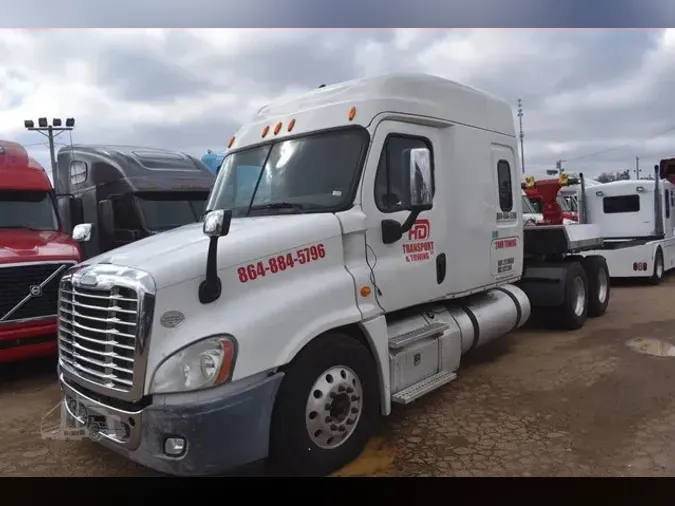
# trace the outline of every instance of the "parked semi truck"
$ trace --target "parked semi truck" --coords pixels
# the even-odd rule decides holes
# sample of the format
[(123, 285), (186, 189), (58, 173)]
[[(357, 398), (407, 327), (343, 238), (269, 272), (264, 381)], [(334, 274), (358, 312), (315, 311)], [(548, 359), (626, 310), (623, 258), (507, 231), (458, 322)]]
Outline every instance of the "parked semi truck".
[(89, 229), (90, 239), (83, 243), (84, 257), (88, 258), (154, 234), (199, 220), (215, 177), (204, 164), (192, 156), (179, 152), (145, 147), (100, 145), (74, 145), (60, 149), (57, 156), (58, 176), (55, 183), (57, 193), (65, 195), (60, 204), (60, 214), (69, 227), (85, 222), (92, 225)]
[[(407, 404), (455, 380), (463, 355), (525, 324), (534, 309), (568, 330), (581, 327), (587, 317), (605, 313), (610, 293), (598, 290), (598, 279), (608, 272), (603, 257), (577, 254), (603, 243), (594, 224), (524, 226), (513, 114), (507, 102), (451, 81), (427, 75), (397, 74), (362, 79), (319, 88), (295, 99), (266, 106), (230, 140), (228, 152), (207, 203), (204, 221), (155, 235), (91, 259), (69, 271), (60, 286), (60, 381), (66, 415), (76, 426), (94, 418), (108, 422), (95, 439), (128, 458), (159, 471), (180, 475), (214, 474), (262, 459), (291, 474), (327, 474), (357, 457), (372, 434), (379, 416), (390, 414), (393, 404)], [(73, 235), (86, 239), (89, 223), (77, 226)]]
[(57, 301), (59, 281), (67, 269), (81, 260), (79, 246), (62, 229), (56, 210), (55, 194), (47, 174), (39, 163), (29, 156), (22, 144), (2, 140), (0, 144), (0, 362), (8, 362), (38, 356), (55, 355), (57, 350)]
[(650, 180), (622, 180), (610, 182), (585, 189), (584, 198), (589, 218), (599, 225), (605, 241), (603, 254), (607, 260), (610, 277), (615, 278), (642, 278), (653, 284), (660, 284), (664, 278), (665, 273), (675, 267), (675, 186), (668, 178), (662, 178), (658, 164), (654, 169), (654, 178)]

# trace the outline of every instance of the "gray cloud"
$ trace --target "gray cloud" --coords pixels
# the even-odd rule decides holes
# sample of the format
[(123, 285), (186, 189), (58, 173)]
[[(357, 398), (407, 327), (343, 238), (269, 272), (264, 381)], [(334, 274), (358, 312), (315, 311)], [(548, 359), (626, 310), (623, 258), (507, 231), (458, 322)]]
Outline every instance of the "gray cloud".
[[(629, 167), (639, 155), (647, 167), (663, 156), (675, 155), (675, 131), (668, 132), (674, 142), (649, 138), (675, 124), (671, 111), (675, 109), (675, 57), (660, 45), (660, 31), (480, 31), (476, 32), (427, 30), (405, 33), (406, 41), (391, 30), (280, 30), (256, 32), (189, 31), (177, 30), (162, 34), (123, 30), (110, 32), (64, 30), (23, 32), (19, 41), (6, 31), (0, 33), (0, 126), (8, 136), (30, 145), (43, 140), (21, 129), (21, 119), (41, 115), (77, 115), (76, 142), (130, 143), (184, 150), (199, 156), (208, 148), (220, 149), (250, 112), (279, 95), (383, 71), (424, 71), (463, 81), (502, 97), (514, 104), (522, 96), (525, 106), (526, 166), (535, 170), (553, 166), (558, 158), (569, 160), (568, 167), (592, 172)], [(43, 145), (29, 147), (36, 158), (47, 165), (47, 151)], [(227, 14), (221, 4), (207, 11), (212, 18)], [(137, 3), (136, 14), (149, 12), (144, 4)], [(111, 20), (123, 19), (111, 9)], [(188, 20), (191, 10), (179, 10)], [(610, 150), (590, 157), (582, 156), (605, 150)], [(170, 1), (164, 1), (165, 10), (170, 10)], [(192, 10), (203, 8), (196, 1)], [(325, 10), (338, 9), (326, 3)], [(126, 0), (115, 3), (121, 9)]]

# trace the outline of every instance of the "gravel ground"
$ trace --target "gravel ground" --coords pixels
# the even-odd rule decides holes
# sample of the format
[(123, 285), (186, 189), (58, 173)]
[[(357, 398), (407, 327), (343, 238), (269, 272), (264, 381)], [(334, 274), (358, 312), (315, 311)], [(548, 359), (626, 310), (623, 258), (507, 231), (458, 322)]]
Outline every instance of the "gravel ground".
[[(656, 338), (675, 343), (675, 316), (671, 297), (675, 297), (675, 276), (656, 288), (633, 284), (613, 287), (610, 309), (603, 318), (590, 320), (584, 329), (573, 333), (524, 329), (502, 339), (468, 357), (456, 381), (409, 406), (397, 410), (382, 425), (360, 458), (336, 474), (349, 476), (673, 476), (675, 466), (675, 357), (658, 357), (645, 352), (668, 349), (651, 345), (645, 338)], [(40, 431), (59, 422), (57, 412), (48, 413), (60, 400), (53, 359), (9, 365), (0, 369), (0, 446), (4, 452), (0, 464), (0, 476), (143, 476), (156, 474), (134, 464), (87, 440), (44, 440)], [(626, 341), (637, 337), (644, 339), (629, 346)]]

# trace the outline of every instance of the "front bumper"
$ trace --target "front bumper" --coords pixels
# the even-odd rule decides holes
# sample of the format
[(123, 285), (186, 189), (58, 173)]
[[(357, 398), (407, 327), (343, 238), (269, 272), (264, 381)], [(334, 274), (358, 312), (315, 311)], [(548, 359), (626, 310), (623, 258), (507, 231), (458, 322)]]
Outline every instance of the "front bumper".
[[(271, 415), (277, 391), (284, 373), (276, 373), (255, 384), (235, 393), (226, 396), (179, 405), (165, 404), (152, 404), (136, 411), (111, 407), (80, 391), (61, 376), (60, 381), (63, 392), (63, 410), (69, 423), (78, 428), (88, 427), (88, 436), (129, 459), (149, 468), (168, 474), (183, 476), (198, 476), (219, 474), (267, 458)], [(166, 438), (181, 438), (185, 440), (185, 448), (181, 456), (168, 456), (164, 450)]]

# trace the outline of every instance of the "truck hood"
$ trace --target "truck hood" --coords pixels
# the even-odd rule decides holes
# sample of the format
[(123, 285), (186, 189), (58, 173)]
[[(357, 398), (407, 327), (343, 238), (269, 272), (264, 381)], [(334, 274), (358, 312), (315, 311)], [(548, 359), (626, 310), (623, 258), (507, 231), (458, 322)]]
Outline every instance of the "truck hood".
[[(286, 215), (232, 219), (229, 234), (218, 239), (218, 271), (234, 266), (258, 260), (306, 245), (341, 235), (339, 219), (333, 214)], [(148, 272), (153, 276), (158, 289), (199, 277), (204, 277), (205, 273), (209, 238), (202, 233), (202, 223), (195, 223), (157, 234), (89, 259), (85, 264), (106, 263), (135, 268)]]
[(0, 229), (0, 264), (10, 264), (24, 262), (43, 262), (63, 260), (71, 260), (80, 261), (80, 252), (78, 246), (68, 235), (58, 231), (37, 231), (21, 229)]

